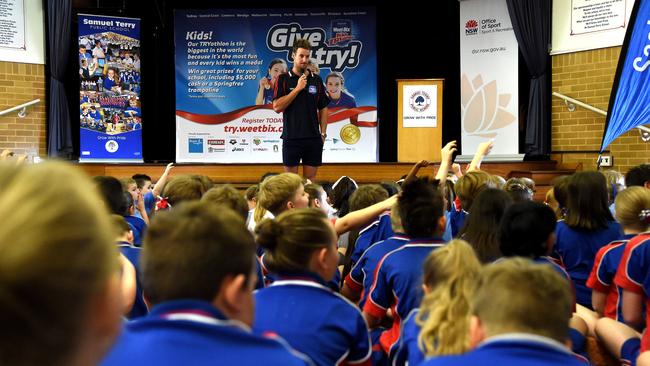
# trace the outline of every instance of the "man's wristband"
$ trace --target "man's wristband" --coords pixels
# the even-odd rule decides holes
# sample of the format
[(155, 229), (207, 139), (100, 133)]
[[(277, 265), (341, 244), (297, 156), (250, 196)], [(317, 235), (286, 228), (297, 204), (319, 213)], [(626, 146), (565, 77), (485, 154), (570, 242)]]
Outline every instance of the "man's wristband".
[(321, 133), (322, 138), (327, 138), (327, 133)]

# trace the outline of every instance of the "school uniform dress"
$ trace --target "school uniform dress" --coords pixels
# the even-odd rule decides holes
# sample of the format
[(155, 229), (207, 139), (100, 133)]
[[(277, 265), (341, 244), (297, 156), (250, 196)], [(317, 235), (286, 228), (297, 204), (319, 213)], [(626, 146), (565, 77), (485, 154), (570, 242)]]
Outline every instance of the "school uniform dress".
[(399, 339), (401, 322), (413, 309), (418, 307), (422, 298), (422, 264), (431, 251), (443, 246), (444, 242), (439, 238), (419, 238), (413, 239), (401, 247), (385, 255), (378, 265), (374, 281), (364, 306), (363, 311), (379, 319), (383, 318), (389, 308), (393, 311), (393, 326), (381, 334), (379, 341), (382, 349), (391, 360)]
[(578, 359), (562, 344), (550, 338), (528, 334), (512, 333), (489, 338), (475, 349), (462, 355), (432, 357), (420, 365), (427, 366), (448, 366), (471, 365), (517, 366), (525, 365), (530, 366), (585, 366), (584, 362)]
[(140, 275), (139, 259), (141, 252), (141, 248), (136, 247), (125, 241), (121, 241), (117, 243), (117, 245), (120, 251), (129, 261), (134, 267), (136, 271), (136, 297), (132, 308), (130, 312), (127, 316), (128, 319), (135, 319), (144, 316), (148, 313), (148, 309), (144, 300), (143, 292)]
[(375, 272), (380, 261), (385, 255), (407, 243), (409, 239), (403, 234), (398, 234), (387, 239), (371, 245), (363, 254), (359, 259), (346, 277), (344, 281), (352, 291), (361, 294), (359, 303), (359, 307), (363, 309), (368, 295), (374, 281)]
[(574, 284), (576, 291), (577, 303), (592, 309), (591, 298), (591, 289), (586, 286), (586, 282), (593, 267), (596, 255), (599, 249), (609, 243), (620, 238), (622, 234), (621, 225), (613, 221), (609, 222), (607, 227), (599, 230), (591, 231), (581, 230), (570, 228), (563, 220), (559, 220), (556, 226), (556, 242), (554, 248), (554, 257), (559, 258), (569, 274)]
[(614, 283), (621, 288), (641, 295), (645, 300), (645, 312), (646, 329), (640, 341), (633, 339), (624, 344), (621, 351), (621, 359), (634, 363), (639, 353), (650, 350), (650, 333), (647, 328), (650, 322), (650, 232), (646, 232), (638, 235), (628, 241), (621, 259), (619, 267), (614, 279)]
[(625, 235), (623, 239), (614, 241), (603, 247), (598, 252), (592, 270), (586, 284), (591, 289), (607, 294), (605, 303), (604, 316), (620, 322), (624, 322), (622, 314), (622, 305), (621, 301), (622, 295), (622, 289), (613, 282), (627, 243), (634, 235)]
[(253, 330), (259, 334), (277, 334), (288, 342), (293, 348), (309, 357), (316, 365), (329, 366), (345, 363), (359, 365), (370, 365), (371, 343), (367, 326), (358, 308), (353, 304), (327, 287), (325, 281), (313, 273), (281, 273), (271, 285), (255, 293), (256, 309)]
[(116, 343), (100, 365), (106, 366), (141, 365), (252, 365), (310, 365), (309, 359), (292, 349), (279, 339), (271, 339), (253, 334), (247, 326), (240, 322), (228, 319), (209, 303), (196, 300), (179, 300), (166, 302), (154, 307), (149, 315), (137, 320), (125, 323), (125, 328)]

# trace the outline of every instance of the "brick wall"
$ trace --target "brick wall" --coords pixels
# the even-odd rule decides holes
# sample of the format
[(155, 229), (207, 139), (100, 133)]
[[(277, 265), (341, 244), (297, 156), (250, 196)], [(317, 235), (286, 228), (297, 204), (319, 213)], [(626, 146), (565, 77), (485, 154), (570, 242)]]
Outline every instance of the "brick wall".
[[(621, 47), (609, 48), (552, 56), (552, 90), (581, 101), (606, 111), (608, 107), (609, 99)], [(554, 153), (552, 157), (562, 163), (582, 163), (585, 170), (596, 168), (597, 153), (587, 153), (581, 151), (595, 151), (599, 149), (604, 129), (605, 117), (580, 107), (573, 112), (569, 112), (562, 99), (552, 97), (552, 148), (553, 152), (564, 151), (572, 152)], [(608, 148), (613, 159), (612, 169), (624, 172), (637, 165), (650, 162), (650, 143), (641, 142), (639, 131), (635, 129), (617, 138)]]
[(17, 154), (24, 154), (46, 156), (46, 112), (45, 105), (46, 101), (45, 90), (45, 65), (40, 65), (6, 62), (0, 62), (0, 111), (36, 99), (41, 99), (41, 103), (27, 108), (27, 115), (24, 119), (17, 116), (17, 111), (0, 117), (0, 150), (11, 149)]

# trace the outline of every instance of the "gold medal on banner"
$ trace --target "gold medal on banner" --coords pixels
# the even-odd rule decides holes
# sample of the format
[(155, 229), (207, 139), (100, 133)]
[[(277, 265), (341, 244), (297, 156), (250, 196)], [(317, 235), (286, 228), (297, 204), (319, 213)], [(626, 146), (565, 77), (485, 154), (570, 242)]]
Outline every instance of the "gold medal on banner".
[(361, 133), (360, 128), (352, 124), (348, 124), (341, 128), (340, 132), (340, 136), (343, 142), (350, 145), (356, 144), (360, 139)]

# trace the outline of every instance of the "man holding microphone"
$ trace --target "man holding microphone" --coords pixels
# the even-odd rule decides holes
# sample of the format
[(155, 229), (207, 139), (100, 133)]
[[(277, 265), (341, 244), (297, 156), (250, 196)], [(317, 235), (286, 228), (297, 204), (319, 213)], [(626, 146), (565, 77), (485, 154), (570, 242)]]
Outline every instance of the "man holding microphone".
[(327, 106), (330, 101), (327, 95), (321, 78), (317, 75), (310, 73), (307, 68), (310, 59), (311, 45), (307, 39), (297, 39), (293, 44), (291, 55), (293, 62), (293, 66), (286, 74), (280, 75), (275, 85), (273, 105), (273, 109), (278, 113), (283, 112), (283, 131), (281, 137), (283, 141), (282, 148), (284, 171), (297, 173), (299, 163), (302, 159), (304, 177), (311, 180), (315, 178), (318, 167), (322, 165), (322, 152), (325, 139), (327, 135)]

